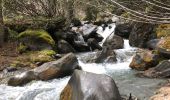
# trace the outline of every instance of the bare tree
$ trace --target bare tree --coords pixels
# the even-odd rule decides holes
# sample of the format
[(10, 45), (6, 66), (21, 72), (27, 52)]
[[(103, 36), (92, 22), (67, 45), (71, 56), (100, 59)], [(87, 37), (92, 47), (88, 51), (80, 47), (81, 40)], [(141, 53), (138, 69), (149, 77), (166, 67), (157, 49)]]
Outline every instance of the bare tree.
[(1, 48), (4, 42), (4, 31), (3, 20), (2, 7), (2, 0), (0, 0), (0, 46)]

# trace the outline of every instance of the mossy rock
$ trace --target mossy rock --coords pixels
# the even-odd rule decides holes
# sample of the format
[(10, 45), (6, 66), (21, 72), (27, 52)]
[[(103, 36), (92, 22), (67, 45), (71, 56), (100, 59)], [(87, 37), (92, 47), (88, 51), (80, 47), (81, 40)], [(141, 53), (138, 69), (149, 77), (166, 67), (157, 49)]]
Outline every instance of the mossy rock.
[(54, 59), (52, 56), (56, 54), (56, 52), (52, 50), (44, 50), (36, 52), (35, 52), (31, 54), (30, 55), (30, 60), (33, 64), (34, 63), (38, 62), (43, 63), (51, 61), (55, 60)]
[(34, 68), (38, 66), (40, 65), (38, 64), (41, 64), (52, 61), (57, 60), (52, 56), (56, 54), (56, 52), (52, 50), (43, 50), (41, 51), (33, 51), (25, 53), (24, 53), (21, 55), (14, 61), (9, 65), (12, 67), (22, 67), (20, 68), (25, 67), (27, 67)]
[(159, 44), (159, 48), (162, 48), (168, 50), (166, 51), (170, 51), (170, 36), (164, 38), (159, 42), (158, 46)]
[(133, 69), (141, 71), (143, 71), (156, 66), (162, 58), (161, 58), (157, 52), (158, 51), (154, 52), (156, 51), (142, 50), (136, 54), (133, 58), (131, 64), (130, 62), (130, 67)]
[(169, 36), (170, 36), (170, 24), (162, 24), (158, 25), (158, 27), (156, 29), (156, 33), (158, 38)]
[(23, 32), (18, 35), (18, 38), (20, 42), (19, 50), (23, 50), (22, 47), (26, 48), (31, 51), (34, 51), (48, 49), (52, 49), (54, 47), (55, 43), (55, 42), (51, 36), (50, 37), (49, 33), (44, 30), (40, 29), (33, 29), (35, 30), (30, 29), (28, 30), (27, 30)]
[(160, 55), (166, 58), (170, 59), (170, 36), (166, 37), (165, 37), (162, 39), (161, 40), (158, 44), (158, 48), (157, 48), (160, 53)]

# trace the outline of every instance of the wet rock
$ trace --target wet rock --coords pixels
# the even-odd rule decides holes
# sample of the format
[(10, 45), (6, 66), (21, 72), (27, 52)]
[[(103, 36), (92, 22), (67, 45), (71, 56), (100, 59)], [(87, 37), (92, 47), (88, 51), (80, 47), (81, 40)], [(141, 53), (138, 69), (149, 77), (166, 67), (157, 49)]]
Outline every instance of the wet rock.
[(69, 44), (73, 44), (75, 39), (77, 38), (77, 33), (73, 32), (63, 32), (62, 35), (63, 33), (62, 38), (62, 39), (66, 40)]
[(126, 23), (124, 24), (120, 24), (116, 25), (115, 32), (115, 34), (124, 38), (128, 39), (132, 29), (132, 26), (130, 24)]
[(55, 78), (59, 78), (67, 76), (72, 74), (75, 69), (80, 69), (78, 65), (78, 61), (76, 57), (73, 53), (70, 53), (66, 55), (60, 59), (56, 61), (46, 63), (41, 66), (34, 69), (34, 72), (37, 73), (37, 74), (39, 78), (39, 79), (43, 80), (47, 80)]
[(79, 33), (82, 33), (84, 39), (87, 43), (87, 41), (89, 38), (94, 38), (99, 42), (100, 42), (104, 39), (103, 38), (100, 34), (97, 33), (97, 27), (93, 25), (89, 24), (82, 27), (82, 32)]
[(129, 42), (131, 46), (135, 47), (146, 48), (147, 46), (147, 42), (152, 39), (155, 39), (156, 37), (156, 33), (154, 32), (154, 28), (155, 28), (153, 24), (138, 23), (135, 23), (132, 29), (131, 33), (129, 37)]
[(161, 56), (165, 57), (166, 58), (170, 59), (170, 36), (168, 37), (166, 37), (160, 40), (158, 44), (158, 50)]
[(122, 37), (115, 35), (114, 36), (110, 35), (106, 40), (103, 45), (103, 46), (108, 47), (109, 50), (119, 49), (123, 49), (124, 45), (124, 41)]
[(21, 86), (33, 80), (37, 80), (38, 78), (36, 74), (32, 71), (28, 71), (26, 72), (25, 72), (20, 75), (14, 76), (16, 77), (11, 77), (8, 81), (8, 85), (13, 86)]
[(169, 60), (165, 60), (161, 62), (159, 63), (161, 64), (159, 64), (155, 67), (148, 70), (144, 72), (144, 76), (148, 77), (157, 78), (170, 78), (170, 61)]
[(77, 70), (76, 69), (72, 76), (67, 85), (62, 92), (60, 96), (60, 100), (121, 100), (121, 98), (117, 87), (113, 79), (110, 77), (106, 75), (102, 75), (96, 74), (91, 73)]
[(49, 80), (55, 78), (59, 78), (67, 76), (72, 74), (75, 69), (80, 69), (82, 68), (78, 65), (78, 61), (76, 57), (73, 53), (70, 53), (66, 55), (59, 59), (59, 60), (46, 63), (34, 69), (23, 73), (23, 74), (15, 76), (10, 78), (8, 82), (8, 85), (14, 86), (18, 86), (23, 85), (33, 80)]
[(162, 40), (158, 39), (153, 39), (147, 42), (147, 48), (151, 49), (149, 50), (154, 50), (158, 48), (158, 43)]
[(64, 40), (59, 40), (61, 41), (58, 41), (57, 45), (57, 49), (58, 53), (64, 54), (72, 52), (73, 53), (77, 52), (76, 51), (68, 42)]
[(82, 42), (78, 41), (75, 41), (73, 44), (73, 46), (76, 50), (78, 52), (86, 52), (90, 51), (90, 48), (87, 43)]
[(115, 50), (110, 50), (106, 47), (105, 46), (101, 52), (99, 51), (96, 55), (95, 57), (88, 61), (91, 63), (115, 63), (117, 61), (115, 52), (113, 51)]
[(137, 53), (136, 54), (133, 58), (131, 64), (130, 62), (130, 67), (133, 69), (142, 71), (145, 70), (150, 69), (148, 68), (154, 67), (159, 63), (160, 57), (158, 54), (155, 54), (151, 51), (147, 50), (143, 50)]
[(90, 38), (90, 40), (89, 38), (87, 42), (88, 44), (88, 45), (91, 49), (92, 51), (98, 49), (98, 50), (102, 50), (102, 48), (98, 43), (96, 39), (92, 38)]
[[(82, 34), (74, 32), (62, 32), (62, 34), (60, 36), (55, 36), (59, 38), (57, 39), (62, 39), (66, 41), (68, 42), (66, 43), (68, 43), (74, 48), (76, 52), (85, 52), (90, 51), (90, 49), (87, 44), (84, 40), (83, 36), (82, 35)], [(57, 35), (57, 33), (55, 34)]]

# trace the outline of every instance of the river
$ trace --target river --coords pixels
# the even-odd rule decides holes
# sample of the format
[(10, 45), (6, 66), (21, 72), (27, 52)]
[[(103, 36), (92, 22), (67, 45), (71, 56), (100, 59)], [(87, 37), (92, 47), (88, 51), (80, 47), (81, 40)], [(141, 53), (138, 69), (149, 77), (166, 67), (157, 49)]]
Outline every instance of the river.
[[(124, 49), (115, 50), (117, 57), (118, 62), (116, 63), (109, 64), (109, 63), (98, 64), (92, 63), (85, 63), (84, 64), (83, 59), (87, 58), (95, 53), (95, 52), (82, 53), (78, 54), (77, 53), (78, 60), (79, 58), (79, 63), (83, 70), (86, 71), (99, 74), (105, 74), (110, 76), (114, 79), (117, 84), (118, 87), (121, 94), (122, 95), (128, 95), (131, 93), (135, 96), (139, 98), (141, 100), (148, 100), (150, 96), (152, 96), (156, 90), (157, 89), (158, 89), (161, 83), (166, 82), (163, 80), (158, 79), (154, 79), (140, 78), (135, 76), (136, 72), (136, 71), (130, 69), (129, 66), (133, 56), (135, 53), (137, 49), (129, 46), (129, 42), (128, 40), (124, 40)], [(70, 78), (70, 77), (71, 76), (59, 79), (55, 79), (44, 82), (45, 81), (34, 81), (22, 87), (14, 87), (8, 86), (4, 84), (0, 85), (0, 100), (59, 100), (59, 97), (61, 92), (66, 85)], [(108, 34), (109, 29), (106, 29), (107, 32), (104, 33), (108, 36), (104, 36), (105, 38), (110, 35), (114, 30), (113, 31), (114, 26)]]

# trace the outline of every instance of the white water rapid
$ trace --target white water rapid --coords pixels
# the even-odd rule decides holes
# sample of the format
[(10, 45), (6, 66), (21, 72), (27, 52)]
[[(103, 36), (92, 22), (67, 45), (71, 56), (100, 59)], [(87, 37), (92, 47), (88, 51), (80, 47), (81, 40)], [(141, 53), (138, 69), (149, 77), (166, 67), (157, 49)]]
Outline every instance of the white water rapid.
[[(142, 100), (148, 100), (149, 97), (152, 96), (158, 85), (162, 80), (153, 79), (139, 78), (134, 75), (136, 72), (131, 70), (129, 67), (130, 62), (134, 53), (136, 49), (129, 46), (129, 44), (128, 40), (124, 40), (124, 49), (116, 50), (115, 51), (117, 55), (117, 58), (118, 62), (113, 64), (104, 63), (104, 64), (87, 63), (83, 63), (82, 59), (92, 54), (93, 52), (78, 54), (77, 56), (79, 60), (79, 63), (83, 70), (86, 71), (95, 73), (100, 74), (105, 74), (110, 76), (114, 79), (118, 86), (121, 94), (123, 95), (131, 93), (136, 96), (140, 98)], [(42, 81), (34, 81), (22, 87), (13, 87), (5, 85), (0, 85), (0, 100), (59, 100), (59, 96), (62, 90), (66, 85), (70, 77), (66, 77), (61, 79), (56, 79), (44, 82)], [(114, 32), (115, 25), (111, 25), (113, 26), (110, 30), (108, 26), (104, 32), (102, 32), (102, 36), (103, 36), (105, 40), (110, 34)]]

